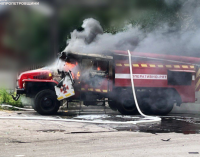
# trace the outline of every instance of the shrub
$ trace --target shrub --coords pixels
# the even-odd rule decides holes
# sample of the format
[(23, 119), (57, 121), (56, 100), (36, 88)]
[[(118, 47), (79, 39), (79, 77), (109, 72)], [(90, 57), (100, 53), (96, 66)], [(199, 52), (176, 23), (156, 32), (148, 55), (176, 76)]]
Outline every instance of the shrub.
[(13, 100), (13, 99), (10, 93), (5, 89), (0, 89), (0, 104), (4, 103), (15, 106), (19, 107), (23, 107), (20, 97), (18, 101)]

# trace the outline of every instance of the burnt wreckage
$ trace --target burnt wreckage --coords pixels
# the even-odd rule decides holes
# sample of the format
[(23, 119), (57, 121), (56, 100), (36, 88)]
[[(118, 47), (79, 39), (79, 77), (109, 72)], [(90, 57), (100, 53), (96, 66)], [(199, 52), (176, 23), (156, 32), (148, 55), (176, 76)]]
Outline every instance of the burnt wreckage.
[[(40, 69), (21, 73), (18, 79), (17, 93), (17, 97), (19, 97), (21, 93), (33, 99), (33, 107), (39, 114), (53, 114), (57, 112), (63, 99), (67, 100), (68, 102), (77, 101), (83, 101), (83, 105), (96, 105), (100, 100), (105, 106), (105, 101), (107, 101), (111, 109), (117, 110), (122, 114), (136, 114), (137, 111), (132, 93), (130, 70), (127, 51), (109, 51), (106, 55), (94, 54), (72, 53), (62, 53), (60, 59), (66, 61), (63, 70), (56, 72), (47, 68)], [(131, 52), (132, 68), (133, 77), (135, 84), (135, 89), (139, 105), (142, 111), (147, 114), (157, 114), (164, 115), (169, 113), (173, 108), (173, 104), (180, 105), (186, 102), (195, 102), (195, 91), (197, 85), (196, 80), (199, 74), (197, 65), (195, 64), (200, 62), (199, 58), (152, 54)], [(18, 99), (15, 96), (14, 99)]]

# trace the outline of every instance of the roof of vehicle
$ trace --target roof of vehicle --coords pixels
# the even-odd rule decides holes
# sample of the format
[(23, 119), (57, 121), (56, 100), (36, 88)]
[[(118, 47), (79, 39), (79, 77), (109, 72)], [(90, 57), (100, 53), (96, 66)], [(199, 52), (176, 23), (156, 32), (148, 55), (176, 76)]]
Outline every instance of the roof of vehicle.
[(70, 56), (71, 55), (79, 57), (92, 57), (96, 58), (109, 59), (113, 59), (113, 57), (110, 53), (109, 55), (99, 54), (95, 53), (97, 54), (93, 53), (95, 54), (88, 53), (84, 53), (72, 52), (74, 53), (71, 52), (66, 55)]
[[(157, 60), (162, 61), (167, 61), (177, 63), (192, 64), (199, 65), (200, 67), (200, 58), (195, 57), (179, 56), (174, 55), (158, 54), (152, 53), (134, 52), (130, 52), (132, 57), (140, 58), (145, 59)], [(114, 55), (119, 56), (127, 56), (128, 58), (128, 54), (127, 51), (115, 50), (113, 51), (109, 51), (105, 54), (101, 54), (93, 53), (95, 54), (87, 53), (83, 53), (71, 52), (66, 55), (70, 55), (78, 57), (91, 57), (103, 59), (113, 59), (113, 57)]]
[[(195, 64), (200, 65), (200, 58), (195, 57), (181, 56), (173, 55), (159, 54), (151, 53), (135, 52), (130, 52), (132, 56), (140, 58), (152, 59), (156, 60), (165, 61), (177, 62), (181, 63), (181, 62), (185, 64)], [(116, 51), (112, 51), (114, 55), (128, 56), (128, 55), (127, 51), (114, 50)]]

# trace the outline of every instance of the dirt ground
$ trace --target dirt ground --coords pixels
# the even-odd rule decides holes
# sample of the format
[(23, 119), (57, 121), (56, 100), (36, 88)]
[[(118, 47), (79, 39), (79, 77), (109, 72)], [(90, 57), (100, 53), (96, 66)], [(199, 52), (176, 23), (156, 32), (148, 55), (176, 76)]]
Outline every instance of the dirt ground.
[[(179, 133), (155, 133), (157, 134), (126, 131), (119, 131), (107, 125), (101, 125), (81, 123), (69, 122), (43, 121), (44, 120), (14, 120), (0, 119), (0, 157), (10, 157), (34, 156), (32, 157), (41, 156), (46, 156), (51, 157), (60, 156), (58, 157), (78, 156), (82, 157), (86, 156), (90, 156), (94, 157), (98, 156), (102, 157), (103, 156), (124, 156), (131, 157), (129, 156), (146, 157), (150, 156), (157, 157), (163, 156), (170, 157), (170, 156), (177, 157), (190, 156), (188, 157), (199, 156), (200, 148), (199, 144), (200, 138), (200, 134), (190, 134), (186, 135)], [(40, 117), (40, 116), (31, 111), (27, 112), (11, 111), (0, 111), (0, 117), (9, 116), (7, 117), (17, 116), (22, 117), (31, 116)]]

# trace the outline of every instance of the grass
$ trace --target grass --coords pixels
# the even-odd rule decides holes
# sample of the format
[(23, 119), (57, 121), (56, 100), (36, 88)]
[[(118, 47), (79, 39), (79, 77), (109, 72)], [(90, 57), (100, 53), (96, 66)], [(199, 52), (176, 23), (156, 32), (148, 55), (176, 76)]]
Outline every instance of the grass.
[[(18, 107), (23, 107), (20, 97), (18, 101), (13, 100), (13, 99), (10, 93), (5, 89), (0, 89), (0, 104), (4, 103), (7, 104), (12, 105)], [(16, 94), (15, 92), (14, 94)], [(1, 110), (1, 106), (0, 108)]]

